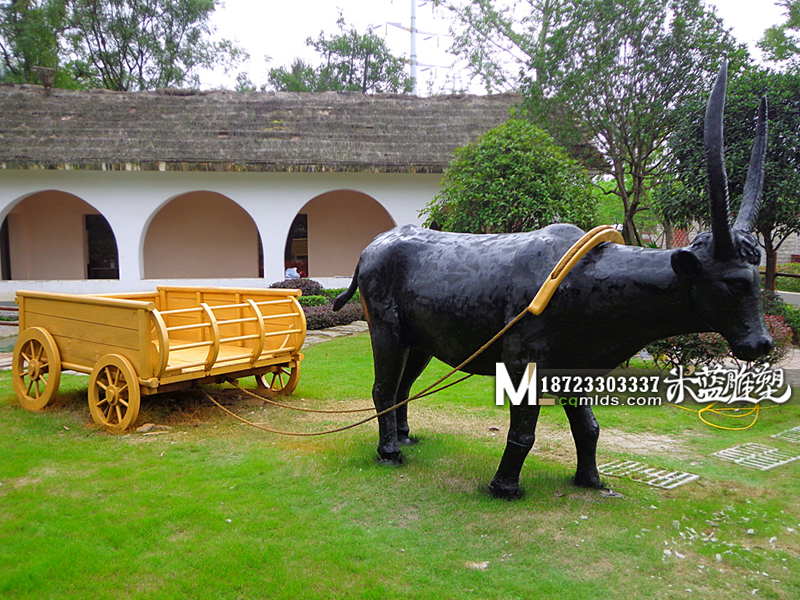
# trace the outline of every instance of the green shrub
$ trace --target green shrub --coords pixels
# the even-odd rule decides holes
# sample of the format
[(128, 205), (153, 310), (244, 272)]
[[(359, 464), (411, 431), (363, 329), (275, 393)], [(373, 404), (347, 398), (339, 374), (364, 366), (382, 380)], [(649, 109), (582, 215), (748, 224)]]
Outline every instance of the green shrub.
[(775, 292), (769, 291), (771, 290), (762, 289), (761, 301), (762, 303), (762, 308), (765, 315), (774, 315), (785, 316), (787, 303)]
[[(662, 367), (694, 366), (698, 368), (723, 363), (728, 360), (736, 360), (726, 340), (719, 333), (703, 332), (669, 337), (649, 344), (646, 349), (654, 358), (656, 364)], [(792, 330), (781, 315), (770, 314), (765, 316), (765, 324), (775, 344), (774, 349), (768, 354), (753, 362), (754, 365), (776, 364), (786, 356), (791, 348), (793, 336)]]
[(792, 330), (795, 344), (800, 342), (800, 307), (787, 303), (785, 305), (785, 311), (784, 318), (787, 324)]
[[(345, 292), (347, 288), (334, 288), (332, 289), (323, 289), (321, 293), (332, 300), (341, 293)], [(351, 303), (360, 303), (360, 291), (356, 290), (354, 294), (348, 302)]]
[(305, 307), (318, 306), (322, 306), (331, 303), (331, 299), (326, 295), (302, 295), (298, 300), (301, 306)]
[(588, 174), (556, 144), (549, 134), (523, 119), (513, 118), (481, 135), (476, 141), (456, 150), (442, 180), (440, 193), (420, 212), (427, 218), (426, 225), (437, 224), (444, 231), (483, 233), (505, 233), (536, 230), (555, 222), (572, 223), (587, 230), (597, 221), (596, 200)]

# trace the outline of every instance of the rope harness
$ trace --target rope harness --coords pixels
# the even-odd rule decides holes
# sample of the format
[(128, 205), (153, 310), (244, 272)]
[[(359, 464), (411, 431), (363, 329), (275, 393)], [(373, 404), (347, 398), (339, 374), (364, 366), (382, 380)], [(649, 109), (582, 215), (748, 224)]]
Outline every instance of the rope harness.
[[(354, 423), (333, 429), (316, 432), (293, 432), (271, 429), (244, 419), (223, 406), (204, 391), (207, 398), (220, 409), (236, 419), (259, 430), (275, 434), (299, 437), (308, 437), (326, 435), (341, 432), (361, 425), (396, 410), (412, 401), (443, 390), (473, 376), (469, 374), (449, 384), (436, 388), (479, 356), (528, 313), (539, 315), (546, 307), (559, 285), (571, 270), (583, 256), (599, 244), (608, 241), (620, 244), (625, 244), (621, 234), (609, 225), (601, 225), (589, 231), (576, 242), (572, 246), (561, 258), (548, 276), (531, 303), (527, 306), (486, 343), (466, 359), (432, 384), (421, 391), (389, 408)], [(374, 410), (370, 408), (334, 411), (300, 408), (278, 403), (253, 393), (233, 383), (240, 391), (277, 406), (305, 412), (340, 414)]]

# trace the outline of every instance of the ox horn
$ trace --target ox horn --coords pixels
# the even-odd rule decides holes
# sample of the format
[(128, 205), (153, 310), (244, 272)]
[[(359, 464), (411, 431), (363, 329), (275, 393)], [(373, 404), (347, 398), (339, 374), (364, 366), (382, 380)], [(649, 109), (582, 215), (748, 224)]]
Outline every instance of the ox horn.
[(761, 198), (764, 176), (767, 134), (767, 97), (762, 97), (759, 108), (757, 128), (746, 179), (740, 210), (733, 228), (744, 231), (752, 231), (761, 205)]
[(729, 220), (727, 181), (725, 170), (723, 147), (723, 119), (727, 73), (727, 62), (723, 62), (716, 79), (707, 107), (705, 117), (705, 146), (711, 220), (714, 245), (714, 255), (717, 260), (724, 261), (733, 257), (734, 251)]

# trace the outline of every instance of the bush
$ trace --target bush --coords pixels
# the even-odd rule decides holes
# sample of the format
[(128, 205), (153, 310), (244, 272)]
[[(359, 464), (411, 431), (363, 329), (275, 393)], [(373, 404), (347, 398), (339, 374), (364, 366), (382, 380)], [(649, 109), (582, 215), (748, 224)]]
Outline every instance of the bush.
[(331, 303), (331, 299), (326, 295), (302, 295), (298, 300), (301, 306), (305, 307), (318, 306), (322, 306)]
[(587, 173), (559, 147), (547, 133), (522, 119), (512, 118), (505, 123), (486, 132), (474, 142), (456, 150), (442, 180), (440, 193), (420, 213), (427, 216), (426, 226), (435, 223), (444, 231), (482, 233), (505, 233), (535, 230), (556, 222), (572, 223), (587, 230), (596, 222), (596, 200)]
[(286, 279), (286, 280), (273, 283), (269, 286), (270, 288), (289, 289), (297, 289), (301, 290), (303, 296), (310, 296), (319, 295), (322, 293), (323, 287), (319, 282), (308, 278), (301, 278), (297, 279)]
[[(654, 356), (655, 363), (664, 367), (693, 366), (697, 368), (721, 364), (728, 360), (739, 361), (733, 355), (725, 339), (718, 333), (705, 332), (697, 334), (686, 334), (663, 339), (650, 344), (645, 349)], [(765, 324), (775, 343), (774, 349), (768, 354), (753, 362), (753, 365), (776, 364), (787, 355), (791, 347), (793, 335), (792, 329), (787, 325), (783, 316), (773, 314), (765, 316)]]
[(690, 366), (700, 367), (720, 362), (726, 358), (730, 351), (728, 344), (720, 334), (707, 332), (696, 334), (687, 334), (669, 337), (649, 344), (645, 349), (653, 356), (656, 363), (666, 367)]
[(788, 326), (792, 329), (794, 341), (794, 343), (800, 343), (800, 307), (786, 303), (785, 306), (785, 311), (784, 318)]
[(348, 303), (337, 312), (332, 311), (332, 306), (328, 304), (321, 306), (312, 306), (304, 308), (306, 318), (307, 330), (314, 330), (323, 329), (340, 325), (345, 325), (357, 320), (364, 320), (364, 315), (360, 304)]
[[(322, 294), (328, 297), (332, 301), (337, 296), (341, 293), (345, 292), (347, 288), (336, 288), (334, 289), (323, 289)], [(360, 303), (360, 291), (356, 290), (354, 294), (348, 302), (351, 303), (351, 302)]]
[(777, 293), (766, 289), (762, 289), (761, 301), (762, 303), (762, 308), (765, 315), (773, 315), (786, 316), (786, 303)]

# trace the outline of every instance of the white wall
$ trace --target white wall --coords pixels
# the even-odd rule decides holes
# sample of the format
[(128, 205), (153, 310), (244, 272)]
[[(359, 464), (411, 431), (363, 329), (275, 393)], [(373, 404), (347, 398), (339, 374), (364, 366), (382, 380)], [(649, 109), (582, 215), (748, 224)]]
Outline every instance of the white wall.
[[(87, 202), (107, 219), (115, 234), (119, 253), (120, 280), (64, 281), (0, 281), (0, 301), (13, 299), (16, 289), (23, 289), (78, 293), (97, 293), (147, 290), (167, 280), (145, 280), (143, 259), (145, 234), (154, 216), (169, 200), (179, 195), (197, 191), (217, 192), (233, 200), (251, 216), (259, 230), (263, 244), (265, 269), (264, 278), (177, 280), (180, 285), (228, 285), (260, 287), (283, 278), (284, 250), (289, 227), (298, 211), (310, 200), (327, 192), (345, 189), (369, 195), (381, 204), (398, 225), (421, 222), (417, 214), (439, 191), (440, 175), (354, 173), (224, 173), (136, 171), (0, 170), (0, 221), (24, 196), (44, 190), (57, 190), (73, 194)], [(346, 284), (347, 278), (326, 279), (325, 285), (340, 287)]]

